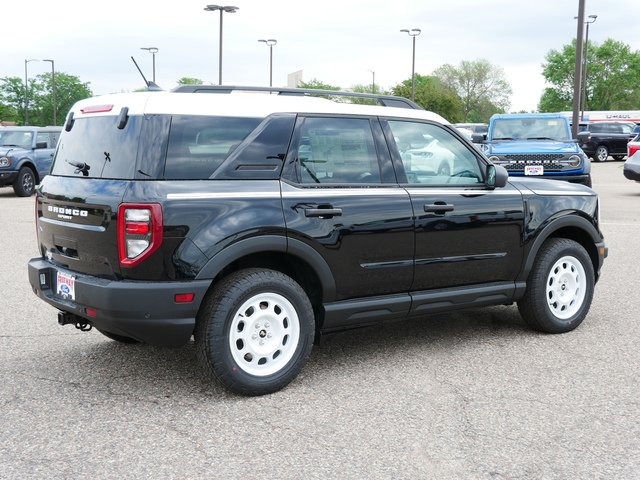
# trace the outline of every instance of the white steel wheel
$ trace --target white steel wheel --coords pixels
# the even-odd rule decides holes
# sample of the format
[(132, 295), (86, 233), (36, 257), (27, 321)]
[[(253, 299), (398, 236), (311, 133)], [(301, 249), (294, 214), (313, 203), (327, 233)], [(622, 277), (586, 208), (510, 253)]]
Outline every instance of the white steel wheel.
[(585, 248), (574, 240), (563, 238), (550, 238), (545, 241), (536, 255), (523, 297), (518, 302), (518, 309), (522, 317), (531, 328), (547, 333), (563, 333), (571, 331), (581, 324), (589, 311), (594, 292), (595, 276), (593, 264)]
[(587, 280), (585, 271), (582, 265), (575, 257), (570, 256), (566, 256), (561, 258), (554, 264), (549, 273), (546, 290), (548, 303), (549, 308), (554, 316), (563, 320), (569, 319), (577, 313), (583, 305), (584, 300), (587, 290)]
[(310, 355), (315, 334), (315, 315), (307, 294), (295, 280), (280, 272), (266, 269), (250, 268), (232, 273), (215, 284), (205, 298), (197, 315), (194, 335), (197, 355), (205, 370), (231, 391), (244, 395), (263, 395), (275, 392), (285, 387), (297, 376)]
[(233, 359), (243, 371), (251, 375), (264, 376), (276, 373), (287, 365), (296, 352), (300, 335), (300, 321), (293, 305), (284, 297), (276, 293), (268, 292), (255, 295), (242, 304), (235, 314), (230, 326), (229, 339), (229, 345)]

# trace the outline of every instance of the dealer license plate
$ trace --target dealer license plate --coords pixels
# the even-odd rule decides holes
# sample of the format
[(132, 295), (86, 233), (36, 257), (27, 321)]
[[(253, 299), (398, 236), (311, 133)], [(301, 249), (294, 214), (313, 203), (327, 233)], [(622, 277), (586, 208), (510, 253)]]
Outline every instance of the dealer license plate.
[(57, 272), (57, 286), (56, 293), (66, 299), (75, 300), (75, 276), (65, 274), (61, 272)]
[(544, 168), (543, 166), (539, 166), (535, 165), (537, 166), (525, 166), (525, 175), (543, 175), (544, 173)]

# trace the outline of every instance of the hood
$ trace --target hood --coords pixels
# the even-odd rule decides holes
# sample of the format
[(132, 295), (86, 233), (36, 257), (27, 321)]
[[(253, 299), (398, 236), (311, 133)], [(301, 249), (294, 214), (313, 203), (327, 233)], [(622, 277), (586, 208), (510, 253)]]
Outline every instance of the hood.
[(592, 189), (581, 184), (537, 177), (510, 177), (510, 183), (517, 187), (520, 191), (524, 191), (528, 190), (538, 195), (568, 195), (597, 196), (597, 193)]
[(27, 149), (20, 147), (0, 146), (0, 156), (6, 156), (19, 157), (23, 155), (31, 153), (32, 151), (31, 149)]
[(487, 144), (491, 153), (500, 154), (544, 153), (577, 153), (580, 151), (577, 143), (570, 141), (565, 142), (561, 141), (535, 140), (523, 140), (521, 141), (508, 141), (502, 142), (498, 141)]

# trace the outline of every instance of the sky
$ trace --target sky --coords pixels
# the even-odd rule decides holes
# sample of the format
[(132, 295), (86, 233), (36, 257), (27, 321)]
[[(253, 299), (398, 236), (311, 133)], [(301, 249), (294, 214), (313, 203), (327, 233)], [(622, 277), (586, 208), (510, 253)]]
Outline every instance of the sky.
[[(377, 88), (389, 89), (412, 76), (412, 39), (400, 29), (421, 29), (416, 39), (415, 72), (427, 76), (442, 65), (485, 59), (503, 69), (512, 88), (511, 111), (535, 111), (546, 84), (542, 75), (542, 65), (548, 52), (570, 43), (577, 33), (578, 0), (327, 0), (319, 2), (300, 0), (227, 0), (224, 4), (239, 7), (237, 12), (223, 14), (223, 84), (232, 85), (269, 86), (269, 47), (258, 39), (277, 39), (273, 50), (273, 86), (286, 86), (288, 74), (301, 71), (304, 82), (315, 80), (343, 88), (375, 82)], [(152, 55), (141, 47), (156, 47), (156, 83), (166, 90), (174, 88), (181, 77), (199, 78), (206, 84), (218, 84), (220, 12), (204, 11), (206, 0), (113, 0), (97, 3), (85, 0), (33, 0), (5, 2), (2, 8), (3, 22), (0, 46), (0, 77), (25, 77), (25, 60), (40, 60), (27, 63), (28, 78), (51, 71), (52, 64), (41, 60), (54, 59), (56, 71), (74, 75), (87, 82), (95, 95), (132, 91), (146, 86), (130, 57), (135, 58), (148, 80), (152, 79)], [(598, 15), (597, 21), (589, 28), (589, 40), (599, 43), (611, 38), (629, 45), (632, 51), (640, 51), (640, 0), (586, 0), (585, 16)]]

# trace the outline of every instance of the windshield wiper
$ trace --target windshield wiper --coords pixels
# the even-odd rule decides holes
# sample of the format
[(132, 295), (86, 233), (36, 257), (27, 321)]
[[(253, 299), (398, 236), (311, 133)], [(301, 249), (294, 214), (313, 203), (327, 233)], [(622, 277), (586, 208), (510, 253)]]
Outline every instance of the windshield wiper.
[(554, 138), (546, 137), (530, 137), (526, 139), (529, 140), (555, 140)]
[(508, 137), (501, 137), (497, 138), (493, 138), (493, 140), (514, 140), (514, 138)]

